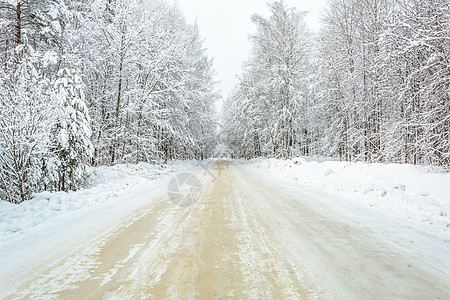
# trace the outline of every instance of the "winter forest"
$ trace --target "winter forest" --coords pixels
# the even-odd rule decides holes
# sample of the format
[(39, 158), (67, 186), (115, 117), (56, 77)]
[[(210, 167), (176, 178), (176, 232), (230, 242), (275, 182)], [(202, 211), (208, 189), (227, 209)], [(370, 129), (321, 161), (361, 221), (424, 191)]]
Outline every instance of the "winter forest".
[(347, 161), (390, 162), (450, 166), (450, 2), (445, 0), (329, 0), (322, 19), (322, 30), (317, 34), (310, 33), (304, 23), (305, 14), (290, 8), (281, 2), (270, 4), (271, 16), (267, 19), (257, 15), (252, 17), (257, 29), (255, 34), (250, 38), (252, 49), (238, 85), (224, 107), (225, 140), (236, 157), (250, 158), (259, 156), (285, 158), (302, 155), (316, 155), (332, 157)]
[(351, 161), (412, 163), (450, 167), (450, 2), (445, 0), (327, 0), (320, 32), (312, 32), (305, 25), (305, 13), (289, 7), (281, 1), (269, 4), (271, 16), (253, 15), (255, 33), (248, 39), (252, 47), (237, 84), (219, 115), (215, 106), (220, 97), (214, 75), (213, 61), (207, 55), (197, 24), (189, 24), (178, 7), (163, 0), (8, 0), (0, 3), (0, 199), (15, 203), (24, 202), (40, 191), (70, 191), (82, 187), (89, 167), (122, 163), (163, 163), (173, 159), (202, 159), (211, 157), (224, 147), (232, 158), (322, 156)]
[(209, 155), (211, 142), (216, 134), (215, 101), (218, 97), (213, 79), (211, 60), (206, 56), (197, 27), (193, 24), (187, 24), (181, 12), (176, 7), (159, 0), (150, 1), (130, 0), (119, 1), (103, 0), (82, 1), (76, 0), (12, 0), (0, 2), (1, 67), (0, 84), (0, 197), (11, 202), (19, 202), (29, 199), (33, 192), (77, 189), (83, 182), (87, 166), (108, 165), (119, 163), (153, 162), (171, 159), (201, 159)]

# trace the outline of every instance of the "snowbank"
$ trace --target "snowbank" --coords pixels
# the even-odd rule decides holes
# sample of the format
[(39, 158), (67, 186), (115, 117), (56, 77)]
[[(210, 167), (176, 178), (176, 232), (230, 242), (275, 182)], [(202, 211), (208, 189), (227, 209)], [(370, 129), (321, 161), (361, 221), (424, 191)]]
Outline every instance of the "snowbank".
[(130, 164), (125, 165), (123, 164), (110, 167), (103, 166), (90, 169), (86, 188), (75, 192), (43, 192), (35, 195), (33, 199), (22, 203), (18, 205), (12, 204), (4, 201), (0, 201), (0, 243), (12, 237), (12, 235), (19, 235), (25, 231), (38, 225), (53, 217), (68, 213), (103, 202), (114, 200), (127, 196), (132, 192), (138, 192), (147, 188), (152, 180), (172, 176), (176, 173), (196, 165), (194, 161), (175, 162), (171, 162), (167, 165), (156, 165), (144, 163), (140, 163), (136, 165)]
[(427, 166), (418, 166), (407, 164), (380, 164), (354, 163), (305, 158), (296, 158), (289, 160), (265, 159), (254, 159), (246, 163), (252, 167), (263, 169), (265, 173), (269, 172), (275, 176), (295, 181), (301, 184), (322, 189), (335, 194), (341, 195), (343, 199), (357, 202), (386, 213), (397, 218), (406, 219), (422, 224), (426, 223), (446, 232), (445, 236), (449, 236), (450, 230), (450, 174), (439, 168)]

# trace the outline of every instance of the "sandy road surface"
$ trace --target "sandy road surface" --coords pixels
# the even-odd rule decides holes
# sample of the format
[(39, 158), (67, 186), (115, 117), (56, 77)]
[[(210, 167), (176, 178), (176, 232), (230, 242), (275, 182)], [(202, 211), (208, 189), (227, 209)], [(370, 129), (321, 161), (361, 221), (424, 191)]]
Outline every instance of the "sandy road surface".
[(90, 241), (32, 273), (2, 295), (6, 298), (34, 298), (43, 296), (68, 299), (97, 298), (204, 299), (278, 299), (321, 298), (354, 299), (385, 298), (450, 299), (450, 283), (448, 274), (426, 262), (422, 257), (404, 249), (364, 226), (342, 217), (320, 202), (293, 189), (274, 185), (269, 177), (257, 176), (238, 164), (218, 160), (211, 168), (214, 177), (203, 182), (201, 197), (192, 206), (182, 207), (173, 204), (165, 194), (145, 207), (123, 219), (110, 234)]

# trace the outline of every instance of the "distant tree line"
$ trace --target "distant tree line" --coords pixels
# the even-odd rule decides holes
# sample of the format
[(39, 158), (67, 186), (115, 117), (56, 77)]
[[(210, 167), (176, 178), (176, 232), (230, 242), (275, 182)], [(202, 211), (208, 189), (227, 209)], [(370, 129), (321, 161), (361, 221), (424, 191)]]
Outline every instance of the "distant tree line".
[(160, 0), (143, 1), (137, 0), (7, 0), (0, 3), (0, 198), (15, 203), (30, 199), (33, 193), (43, 191), (63, 191), (74, 190), (82, 186), (88, 165), (110, 165), (118, 163), (163, 162), (172, 159), (201, 159), (211, 155), (216, 133), (215, 101), (218, 97), (215, 85), (211, 60), (207, 57), (196, 25), (188, 24), (177, 7)]
[(305, 14), (289, 7), (281, 1), (269, 4), (271, 15), (267, 18), (256, 15), (252, 19), (256, 26), (256, 33), (251, 37), (252, 49), (237, 86), (224, 105), (224, 139), (235, 157), (251, 158), (260, 156), (286, 158), (301, 155), (314, 155), (329, 156), (348, 161), (389, 162), (427, 164), (450, 167), (450, 2), (442, 0), (328, 0), (319, 34), (311, 33), (305, 26)]

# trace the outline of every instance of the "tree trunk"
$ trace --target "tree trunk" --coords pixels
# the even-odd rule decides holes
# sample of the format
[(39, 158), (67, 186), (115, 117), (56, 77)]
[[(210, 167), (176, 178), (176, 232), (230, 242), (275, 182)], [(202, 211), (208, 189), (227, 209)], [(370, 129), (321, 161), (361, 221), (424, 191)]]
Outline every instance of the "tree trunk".
[(20, 1), (17, 3), (16, 12), (16, 43), (17, 45), (21, 44), (22, 34), (22, 1)]

